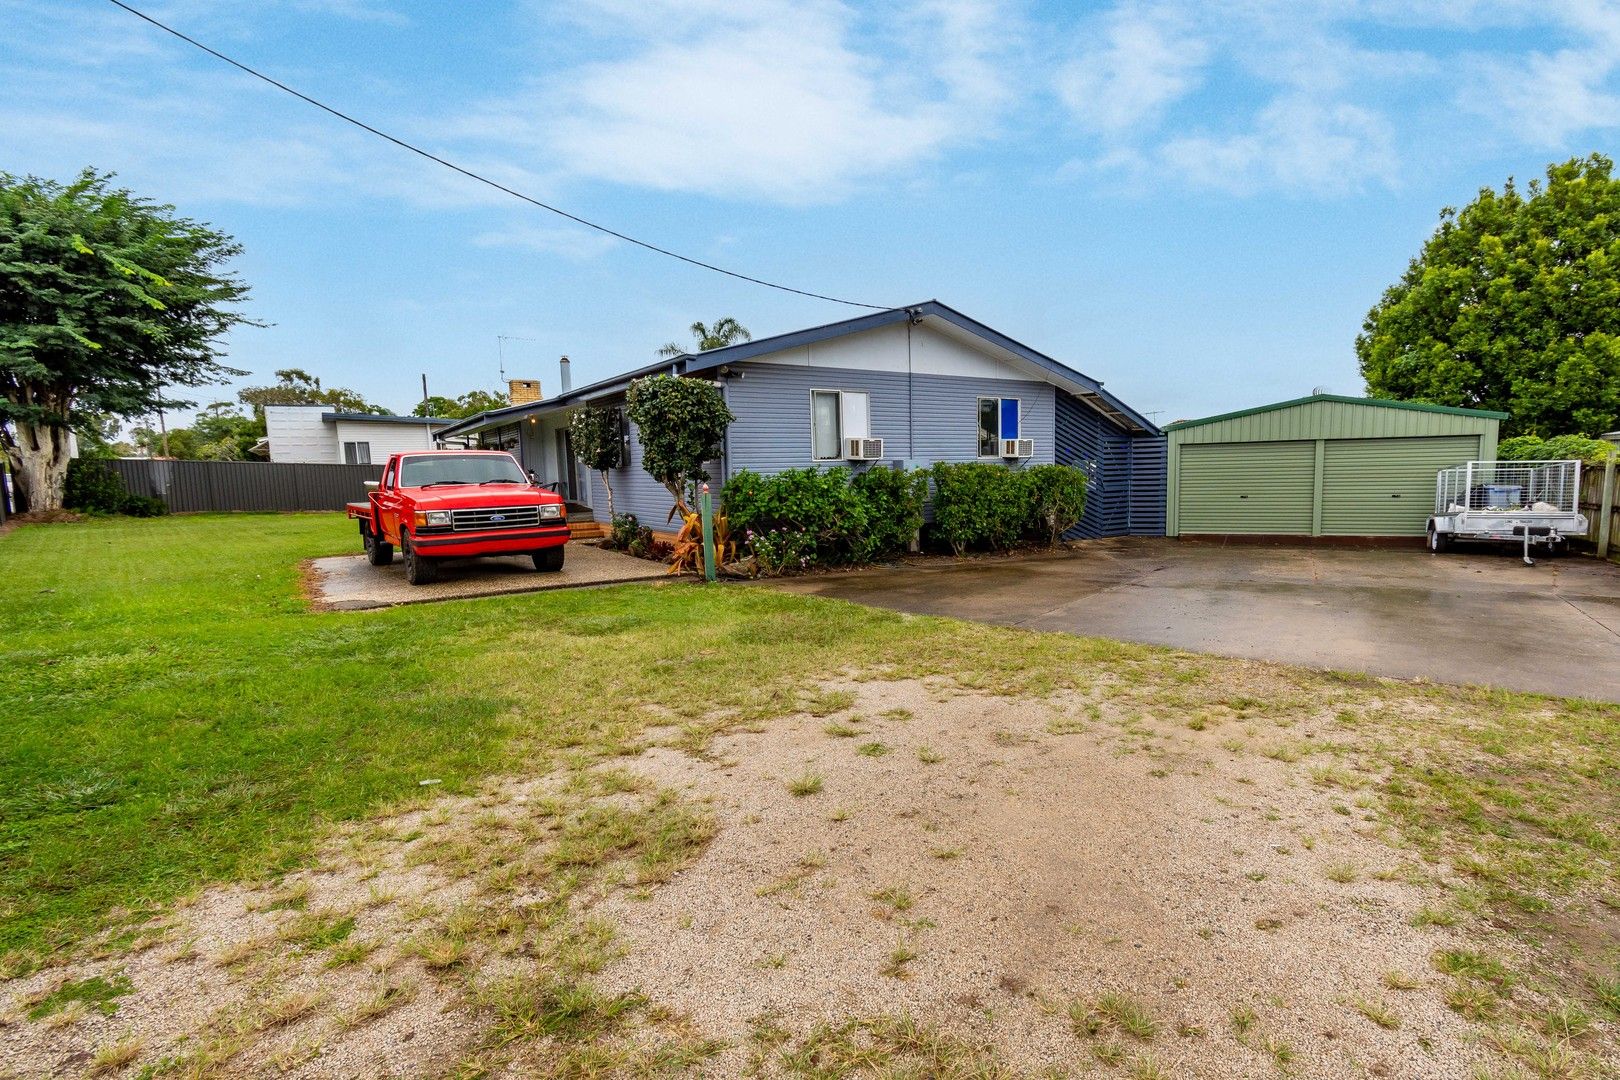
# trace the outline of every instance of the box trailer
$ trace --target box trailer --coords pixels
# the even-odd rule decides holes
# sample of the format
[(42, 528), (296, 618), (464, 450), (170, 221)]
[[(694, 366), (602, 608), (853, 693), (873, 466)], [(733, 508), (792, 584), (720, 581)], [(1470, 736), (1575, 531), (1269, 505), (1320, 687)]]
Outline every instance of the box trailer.
[(1440, 553), (1457, 541), (1522, 544), (1524, 563), (1532, 566), (1531, 546), (1545, 547), (1549, 554), (1560, 553), (1569, 538), (1586, 535), (1590, 524), (1579, 508), (1581, 462), (1574, 460), (1552, 461), (1492, 461), (1480, 460), (1441, 470), (1437, 476), (1434, 515), (1428, 520), (1427, 535), (1430, 551)]

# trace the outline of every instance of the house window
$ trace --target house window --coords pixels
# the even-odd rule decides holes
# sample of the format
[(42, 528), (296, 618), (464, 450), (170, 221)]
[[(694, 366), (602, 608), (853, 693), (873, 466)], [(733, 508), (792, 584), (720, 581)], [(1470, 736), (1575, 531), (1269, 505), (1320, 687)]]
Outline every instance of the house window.
[(865, 438), (870, 436), (869, 399), (867, 392), (824, 390), (813, 390), (811, 394), (811, 415), (812, 459), (819, 461), (845, 460), (844, 440), (850, 438)]
[(365, 441), (345, 441), (343, 445), (345, 463), (351, 465), (371, 465), (370, 443)]
[(977, 404), (978, 426), (978, 457), (1003, 457), (1001, 441), (1019, 438), (1020, 418), (1020, 398), (979, 398)]

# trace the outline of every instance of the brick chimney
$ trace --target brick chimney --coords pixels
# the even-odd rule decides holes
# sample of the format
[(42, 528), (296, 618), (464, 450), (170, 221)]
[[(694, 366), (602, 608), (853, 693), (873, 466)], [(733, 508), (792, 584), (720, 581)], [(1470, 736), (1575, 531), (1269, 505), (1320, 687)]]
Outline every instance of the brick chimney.
[(510, 401), (513, 405), (530, 403), (540, 401), (542, 397), (541, 386), (539, 380), (511, 379), (509, 383), (509, 393)]

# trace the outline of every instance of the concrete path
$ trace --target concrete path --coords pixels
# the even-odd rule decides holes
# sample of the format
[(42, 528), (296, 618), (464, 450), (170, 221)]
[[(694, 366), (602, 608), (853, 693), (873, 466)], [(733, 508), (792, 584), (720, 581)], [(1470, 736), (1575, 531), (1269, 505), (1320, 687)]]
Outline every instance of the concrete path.
[(1028, 558), (924, 560), (909, 566), (785, 580), (776, 587), (900, 610), (1184, 648), (1191, 650), (1391, 676), (1490, 686), (1620, 702), (1620, 567), (1576, 555), (1525, 566), (1517, 558), (1481, 548), (1433, 556), (1421, 549), (1377, 550), (1184, 543), (1160, 537), (1090, 542), (1075, 552)]
[(317, 602), (335, 610), (360, 610), (401, 604), (634, 581), (667, 579), (666, 565), (602, 549), (586, 543), (568, 543), (563, 570), (553, 573), (535, 571), (527, 555), (466, 560), (448, 560), (440, 566), (441, 578), (433, 584), (413, 587), (405, 579), (403, 561), (398, 555), (390, 567), (372, 567), (363, 555), (313, 559), (312, 592)]

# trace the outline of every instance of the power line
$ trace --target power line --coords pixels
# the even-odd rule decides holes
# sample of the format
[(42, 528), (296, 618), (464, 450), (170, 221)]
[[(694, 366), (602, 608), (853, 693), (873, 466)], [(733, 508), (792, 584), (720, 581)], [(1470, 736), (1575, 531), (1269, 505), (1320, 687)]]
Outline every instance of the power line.
[(155, 27), (236, 68), (351, 125), (457, 173), (537, 207), (599, 232), (642, 248), (706, 270), (771, 289), (848, 306), (876, 310), (887, 310), (885, 306), (868, 304), (791, 287), (724, 268), (635, 238), (556, 207), (443, 158), (360, 120), (291, 87), (185, 34), (121, 0), (108, 0), (115, 6)]

